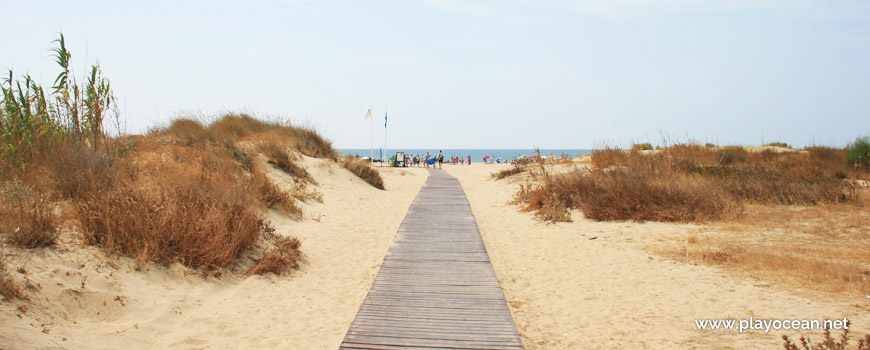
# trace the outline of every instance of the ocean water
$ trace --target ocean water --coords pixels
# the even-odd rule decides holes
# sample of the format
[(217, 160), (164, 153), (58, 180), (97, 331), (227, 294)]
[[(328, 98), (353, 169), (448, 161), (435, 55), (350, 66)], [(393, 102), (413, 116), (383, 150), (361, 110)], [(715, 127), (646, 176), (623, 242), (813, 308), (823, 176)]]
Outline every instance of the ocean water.
[[(528, 156), (534, 154), (534, 149), (442, 149), (446, 160), (452, 157), (467, 157), (470, 155), (472, 159), (472, 163), (479, 163), (483, 161), (483, 156), (490, 155), (495, 158), (502, 157), (503, 160), (511, 161), (521, 155)], [(554, 155), (558, 157), (563, 154), (565, 154), (573, 158), (583, 154), (588, 154), (593, 151), (589, 149), (540, 149), (541, 155)], [(437, 155), (440, 149), (388, 149), (388, 153), (390, 157), (395, 156), (396, 152), (405, 152), (406, 155), (413, 155), (425, 156), (426, 152), (430, 152), (431, 155)], [(370, 149), (338, 149), (339, 153), (348, 155), (361, 157), (370, 155)], [(379, 149), (374, 149), (374, 159), (381, 159), (383, 150)]]

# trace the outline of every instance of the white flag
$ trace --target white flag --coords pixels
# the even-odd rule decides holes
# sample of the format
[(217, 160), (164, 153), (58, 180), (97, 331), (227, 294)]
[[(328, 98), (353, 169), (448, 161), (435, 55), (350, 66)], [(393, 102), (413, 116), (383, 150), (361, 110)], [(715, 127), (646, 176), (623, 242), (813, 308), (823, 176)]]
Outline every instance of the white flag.
[(367, 110), (366, 115), (366, 120), (367, 120), (371, 119), (372, 115), (372, 109), (371, 107)]

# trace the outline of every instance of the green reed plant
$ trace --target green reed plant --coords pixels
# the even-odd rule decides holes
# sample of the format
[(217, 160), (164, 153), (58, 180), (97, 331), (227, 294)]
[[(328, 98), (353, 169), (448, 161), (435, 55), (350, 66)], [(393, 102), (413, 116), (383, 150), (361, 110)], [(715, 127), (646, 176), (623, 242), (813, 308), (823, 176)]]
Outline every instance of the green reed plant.
[(51, 93), (47, 95), (44, 88), (27, 75), (17, 80), (12, 70), (8, 70), (8, 76), (0, 85), (2, 96), (0, 103), (0, 159), (15, 164), (25, 163), (33, 159), (34, 153), (47, 148), (60, 139), (87, 140), (91, 148), (97, 150), (104, 133), (103, 123), (108, 118), (118, 118), (118, 111), (116, 101), (109, 81), (104, 75), (98, 63), (91, 65), (84, 86), (80, 86), (70, 68), (70, 60), (72, 55), (66, 47), (64, 36), (60, 33), (59, 38), (53, 41), (57, 46), (53, 49), (55, 61), (61, 69), (51, 88)]

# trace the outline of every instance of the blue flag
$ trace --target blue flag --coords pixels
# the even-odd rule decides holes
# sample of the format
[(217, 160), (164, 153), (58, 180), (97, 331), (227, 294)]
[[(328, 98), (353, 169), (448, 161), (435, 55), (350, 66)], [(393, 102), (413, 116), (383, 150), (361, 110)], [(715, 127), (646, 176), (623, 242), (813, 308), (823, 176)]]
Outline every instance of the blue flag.
[(385, 128), (387, 128), (387, 113), (385, 110)]

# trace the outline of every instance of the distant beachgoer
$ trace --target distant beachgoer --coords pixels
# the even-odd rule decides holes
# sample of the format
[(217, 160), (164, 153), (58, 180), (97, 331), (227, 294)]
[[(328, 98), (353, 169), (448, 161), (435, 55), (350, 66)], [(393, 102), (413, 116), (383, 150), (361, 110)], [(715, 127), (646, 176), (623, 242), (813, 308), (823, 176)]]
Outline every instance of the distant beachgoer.
[(429, 166), (429, 160), (431, 157), (430, 153), (427, 151), (425, 156), (425, 160), (424, 164), (427, 169)]
[(467, 164), (470, 165), (471, 165), (471, 157), (472, 156), (468, 155), (467, 160)]
[(437, 159), (439, 167), (439, 168), (443, 168), (443, 164), (444, 156), (441, 150), (439, 150), (438, 158)]

